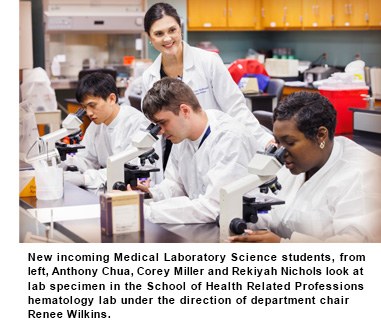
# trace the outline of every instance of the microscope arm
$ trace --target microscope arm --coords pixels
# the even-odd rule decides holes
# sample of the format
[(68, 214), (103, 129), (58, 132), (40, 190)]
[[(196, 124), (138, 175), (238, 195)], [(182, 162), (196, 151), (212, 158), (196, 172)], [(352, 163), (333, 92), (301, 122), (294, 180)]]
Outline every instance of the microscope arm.
[(124, 164), (130, 161), (151, 150), (154, 147), (144, 148), (138, 148), (130, 146), (127, 150), (109, 157), (108, 156), (107, 163), (107, 192), (112, 191), (115, 183), (119, 181), (124, 181)]
[(232, 219), (237, 218), (242, 218), (243, 214), (242, 207), (242, 199), (243, 195), (265, 183), (270, 180), (274, 177), (273, 175), (267, 176), (261, 176), (250, 174), (233, 183), (230, 184), (225, 187), (221, 188), (220, 195), (220, 205), (221, 209), (220, 216), (220, 228), (225, 227), (224, 223), (228, 229), (230, 224)]
[(124, 182), (124, 164), (152, 150), (155, 143), (158, 139), (157, 135), (160, 130), (160, 126), (151, 123), (145, 131), (140, 131), (134, 136), (132, 140), (132, 144), (124, 151), (108, 157), (107, 162), (107, 192), (112, 192), (115, 182)]
[(220, 233), (220, 241), (223, 242), (231, 235), (229, 227), (231, 222), (234, 218), (243, 218), (243, 209), (242, 205), (243, 195), (252, 190), (273, 179), (282, 166), (282, 164), (276, 156), (272, 156), (261, 153), (257, 153), (251, 161), (250, 161), (248, 169), (249, 175), (246, 176), (220, 189), (220, 215), (219, 219)]
[(43, 136), (38, 138), (37, 142), (39, 154), (32, 157), (27, 157), (26, 159), (28, 163), (32, 163), (40, 160), (44, 160), (49, 161), (53, 157), (60, 158), (59, 153), (55, 146), (56, 142), (67, 136), (74, 134), (80, 130), (80, 126), (83, 122), (82, 120), (87, 111), (81, 109), (77, 109), (76, 113), (72, 113), (67, 116), (62, 123), (62, 128)]
[(58, 141), (71, 134), (73, 132), (69, 132), (66, 128), (62, 128), (58, 130), (43, 136), (39, 138), (39, 142), (42, 148), (45, 145), (48, 151), (54, 150), (56, 141)]
[(71, 135), (79, 130), (82, 123), (82, 119), (86, 112), (80, 108), (75, 114), (72, 113), (67, 116), (62, 123), (62, 128), (58, 130), (43, 136), (39, 140), (40, 142), (45, 144), (48, 150), (54, 149), (56, 141), (60, 140), (65, 137)]

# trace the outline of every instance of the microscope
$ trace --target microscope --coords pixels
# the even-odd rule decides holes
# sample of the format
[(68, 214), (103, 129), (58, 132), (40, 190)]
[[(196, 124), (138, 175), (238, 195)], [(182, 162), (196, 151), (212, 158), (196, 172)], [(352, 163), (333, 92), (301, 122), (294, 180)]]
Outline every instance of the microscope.
[(143, 167), (147, 158), (152, 165), (159, 157), (155, 152), (153, 146), (158, 139), (158, 134), (161, 129), (161, 126), (151, 123), (145, 131), (140, 131), (133, 137), (131, 145), (126, 150), (107, 158), (107, 192), (111, 192), (113, 190), (121, 190), (123, 191), (127, 189), (127, 185), (129, 184), (133, 187), (137, 185), (137, 178), (149, 177), (149, 173), (159, 171), (159, 169), (157, 168), (146, 169), (127, 163), (139, 156), (141, 164)]
[(258, 186), (262, 192), (269, 189), (276, 193), (281, 187), (277, 180), (276, 174), (281, 168), (283, 164), (283, 158), (287, 151), (284, 147), (276, 148), (273, 144), (264, 152), (257, 152), (249, 164), (248, 169), (249, 175), (246, 176), (220, 189), (220, 214), (216, 220), (220, 227), (220, 242), (226, 242), (229, 236), (235, 235), (243, 233), (247, 226), (247, 222), (255, 223), (258, 219), (257, 213), (260, 211), (267, 211), (271, 209), (272, 205), (280, 204), (284, 204), (284, 201), (272, 201), (256, 202), (254, 198), (243, 196)]
[[(41, 160), (45, 160), (48, 164), (52, 162), (52, 158), (58, 159), (58, 163), (65, 160), (67, 153), (76, 153), (80, 148), (84, 148), (84, 146), (79, 144), (81, 131), (80, 126), (83, 122), (83, 118), (86, 114), (86, 111), (82, 109), (78, 109), (75, 113), (71, 113), (62, 121), (62, 128), (58, 130), (38, 138), (35, 144), (29, 149), (28, 154), (37, 143), (38, 149), (38, 154), (31, 157), (26, 156), (26, 162), (32, 164)], [(62, 143), (64, 142), (59, 141), (68, 135), (70, 139), (70, 144)], [(78, 143), (74, 143), (75, 140)]]

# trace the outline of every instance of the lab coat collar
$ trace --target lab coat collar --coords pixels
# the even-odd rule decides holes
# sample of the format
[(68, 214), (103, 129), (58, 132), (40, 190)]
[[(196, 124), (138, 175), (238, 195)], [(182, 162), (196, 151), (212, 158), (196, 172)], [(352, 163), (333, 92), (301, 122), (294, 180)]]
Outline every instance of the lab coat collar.
[(208, 125), (205, 127), (207, 128), (209, 124), (211, 131), (213, 131), (217, 118), (216, 114), (212, 111), (215, 111), (212, 109), (204, 110), (204, 111), (207, 115), (208, 121)]
[(159, 54), (159, 55), (148, 70), (149, 70), (149, 74), (151, 78), (150, 82), (155, 82), (159, 80), (160, 80), (160, 70), (161, 66), (162, 54)]
[(208, 121), (203, 132), (202, 133), (199, 138), (193, 141), (189, 140), (189, 142), (192, 147), (195, 151), (197, 151), (204, 136), (208, 128), (208, 127), (212, 127), (210, 125), (209, 116), (207, 112)]
[[(193, 53), (191, 48), (188, 43), (182, 40), (183, 46), (183, 76), (182, 80), (189, 85), (193, 77), (192, 74), (193, 74), (192, 70), (195, 66), (195, 62)], [(160, 54), (156, 59), (153, 64), (149, 69), (149, 73), (151, 77), (151, 82), (155, 82), (161, 79), (160, 75), (160, 71), (162, 60), (162, 54)]]
[(118, 113), (114, 119), (109, 125), (105, 125), (106, 129), (108, 130), (112, 130), (118, 125), (121, 113), (121, 108), (119, 105), (119, 109)]
[(337, 141), (336, 142), (335, 137), (333, 141), (333, 146), (331, 154), (327, 161), (322, 168), (319, 169), (306, 183), (313, 179), (319, 179), (327, 173), (342, 155), (342, 148), (341, 144)]

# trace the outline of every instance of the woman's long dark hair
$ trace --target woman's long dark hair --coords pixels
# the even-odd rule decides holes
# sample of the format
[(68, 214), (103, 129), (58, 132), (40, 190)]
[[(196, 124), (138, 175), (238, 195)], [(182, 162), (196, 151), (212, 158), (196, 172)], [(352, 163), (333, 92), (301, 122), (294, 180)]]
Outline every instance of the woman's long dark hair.
[(145, 32), (149, 35), (150, 35), (150, 31), (152, 24), (158, 20), (163, 18), (165, 15), (173, 17), (179, 25), (181, 28), (181, 20), (175, 8), (169, 4), (167, 3), (157, 3), (155, 4), (149, 8), (145, 15), (144, 20), (144, 26)]

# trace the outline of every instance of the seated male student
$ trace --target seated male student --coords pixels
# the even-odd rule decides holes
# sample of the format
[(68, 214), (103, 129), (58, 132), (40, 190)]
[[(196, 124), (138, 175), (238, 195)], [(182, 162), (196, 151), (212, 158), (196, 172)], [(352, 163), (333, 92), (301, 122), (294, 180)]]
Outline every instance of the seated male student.
[(217, 110), (203, 110), (200, 105), (192, 89), (180, 80), (174, 78), (166, 77), (155, 83), (145, 96), (143, 102), (143, 110), (148, 119), (162, 127), (158, 134), (162, 134), (173, 143), (172, 149), (165, 172), (165, 179), (160, 183), (149, 189), (149, 182), (145, 185), (139, 184), (138, 188), (151, 194), (154, 201), (145, 206), (145, 217), (153, 222), (174, 224), (183, 223), (207, 223), (214, 222), (219, 212), (219, 198), (220, 188), (248, 174), (248, 163), (260, 147), (248, 129), (242, 124), (235, 120), (227, 114)]
[(87, 115), (92, 121), (86, 131), (82, 143), (86, 148), (78, 150), (74, 158), (74, 165), (78, 166), (79, 172), (65, 171), (65, 181), (73, 183), (77, 185), (84, 185), (89, 188), (97, 188), (105, 182), (107, 178), (106, 166), (108, 157), (124, 150), (130, 145), (133, 136), (141, 129), (145, 129), (150, 124), (147, 118), (138, 110), (130, 106), (124, 105), (119, 107), (118, 100), (118, 94), (116, 84), (114, 78), (109, 74), (99, 72), (95, 72), (85, 76), (79, 81), (76, 93), (76, 98), (86, 111)]

